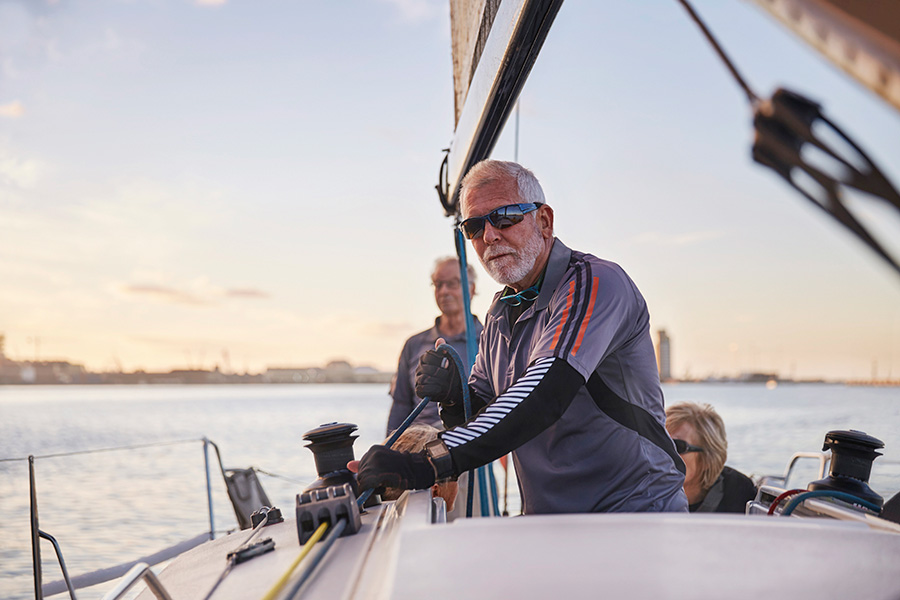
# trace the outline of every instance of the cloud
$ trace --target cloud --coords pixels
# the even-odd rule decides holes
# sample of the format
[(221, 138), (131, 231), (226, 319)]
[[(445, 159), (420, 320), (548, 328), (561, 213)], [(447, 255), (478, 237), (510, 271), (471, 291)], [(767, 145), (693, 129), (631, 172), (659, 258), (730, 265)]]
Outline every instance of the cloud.
[(202, 306), (214, 306), (219, 304), (223, 298), (254, 299), (269, 299), (271, 295), (262, 290), (251, 288), (239, 288), (225, 289), (214, 286), (203, 278), (186, 286), (181, 287), (149, 282), (135, 283), (126, 283), (115, 286), (115, 291), (128, 296), (170, 304), (179, 304), (197, 307)]
[(195, 0), (195, 4), (202, 6), (213, 6), (217, 7), (226, 4), (227, 0)]
[(249, 288), (241, 288), (239, 289), (230, 289), (226, 291), (226, 296), (230, 298), (257, 298), (264, 299), (271, 298), (269, 294), (260, 290)]
[(19, 118), (24, 116), (25, 112), (24, 106), (18, 101), (14, 101), (9, 103), (0, 105), (0, 117), (11, 118)]
[(11, 157), (0, 151), (0, 185), (11, 185), (20, 188), (32, 188), (36, 183), (41, 171), (41, 166), (39, 162), (32, 160), (25, 160)]
[(445, 5), (441, 2), (436, 2), (433, 0), (381, 0), (384, 2), (393, 6), (397, 10), (404, 21), (416, 23), (428, 20), (441, 12)]
[(725, 231), (701, 231), (699, 232), (691, 232), (680, 234), (662, 234), (655, 232), (647, 232), (637, 235), (634, 239), (637, 243), (644, 244), (649, 244), (661, 246), (686, 246), (699, 244), (708, 241), (724, 237)]
[(153, 284), (125, 284), (118, 286), (118, 290), (125, 295), (136, 296), (150, 299), (166, 303), (191, 305), (193, 306), (209, 305), (213, 303), (204, 300), (193, 295), (174, 288)]

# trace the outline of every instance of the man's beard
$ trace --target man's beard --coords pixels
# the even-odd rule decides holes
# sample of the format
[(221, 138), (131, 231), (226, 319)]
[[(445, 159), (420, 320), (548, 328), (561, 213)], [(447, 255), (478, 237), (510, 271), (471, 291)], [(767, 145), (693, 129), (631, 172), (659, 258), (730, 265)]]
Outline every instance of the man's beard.
[[(493, 279), (502, 284), (509, 285), (522, 281), (532, 270), (538, 258), (544, 249), (543, 238), (536, 226), (533, 235), (529, 237), (524, 247), (519, 250), (505, 244), (497, 244), (486, 248), (483, 256), (479, 256), (480, 261)], [(507, 255), (497, 260), (491, 261), (491, 256)]]

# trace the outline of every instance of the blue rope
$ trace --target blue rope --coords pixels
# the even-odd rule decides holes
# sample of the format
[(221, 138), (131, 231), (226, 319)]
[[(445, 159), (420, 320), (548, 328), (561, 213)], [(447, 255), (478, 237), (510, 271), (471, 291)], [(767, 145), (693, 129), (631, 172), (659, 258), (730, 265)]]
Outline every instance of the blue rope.
[(488, 495), (489, 494), (486, 470), (483, 466), (477, 469), (479, 488), (479, 495), (481, 515), (484, 516), (491, 516)]
[[(466, 327), (467, 373), (470, 372), (476, 358), (477, 352), (477, 341), (475, 338), (475, 327), (474, 320), (471, 309), (471, 299), (469, 291), (467, 262), (465, 240), (462, 233), (458, 228), (454, 228), (455, 234), (455, 243), (460, 265), (460, 278), (463, 294), (465, 323)], [(467, 375), (463, 379), (464, 384), (469, 379)], [(471, 415), (466, 415), (467, 420)]]
[(458, 353), (453, 347), (448, 344), (443, 344), (438, 347), (438, 350), (446, 351), (452, 360), (457, 369), (462, 385), (463, 402), (466, 420), (471, 419), (471, 402), (469, 390), (467, 382), (468, 377), (463, 365), (462, 360)]
[[(485, 479), (485, 467), (479, 467), (478, 469), (469, 471), (469, 483), (467, 492), (466, 513), (467, 518), (471, 518), (473, 511), (475, 476), (476, 472), (480, 486), (479, 494), (482, 516), (489, 516), (487, 483)], [(471, 399), (467, 382), (468, 378), (461, 358), (455, 349), (446, 343), (437, 348), (446, 351), (454, 362), (460, 376), (463, 398), (464, 414), (467, 422), (472, 416)]]
[(425, 407), (430, 400), (430, 398), (426, 397), (419, 402), (419, 403), (388, 439), (385, 444), (390, 449), (400, 436), (412, 423)]
[[(420, 401), (418, 405), (413, 410), (389, 438), (384, 445), (390, 449), (404, 431), (408, 428), (429, 402), (431, 398), (427, 397)], [(370, 488), (362, 492), (357, 500), (358, 507), (362, 507), (374, 491), (374, 488)]]
[(500, 516), (500, 513), (498, 497), (496, 480), (493, 468), (491, 467), (486, 469), (489, 477), (490, 488), (492, 492), (491, 499), (493, 511), (492, 516)]
[(877, 514), (881, 512), (881, 507), (848, 493), (832, 490), (817, 490), (815, 491), (810, 491), (799, 494), (790, 500), (783, 510), (780, 516), (789, 516), (801, 503), (807, 499), (818, 497), (832, 497), (850, 503), (862, 506), (876, 513)]
[[(461, 377), (464, 393), (464, 415), (467, 422), (472, 416), (471, 405), (468, 399), (468, 375), (471, 371), (477, 355), (477, 341), (475, 337), (475, 326), (471, 308), (471, 298), (469, 292), (466, 248), (464, 236), (458, 227), (454, 227), (455, 235), (454, 239), (460, 266), (460, 278), (463, 291), (464, 310), (466, 330), (467, 368), (465, 372), (461, 372)], [(477, 468), (478, 478), (481, 485), (479, 490), (483, 517), (489, 515), (489, 511), (487, 507), (488, 489), (484, 481), (485, 471), (489, 466)], [(469, 474), (469, 482), (466, 503), (466, 518), (472, 518), (475, 471), (471, 470)], [(491, 476), (490, 480), (492, 496), (497, 497), (496, 480)]]
[[(456, 350), (448, 344), (442, 344), (436, 349), (445, 351), (453, 362), (459, 374), (462, 385), (463, 402), (466, 420), (471, 419), (471, 399), (467, 383), (468, 379), (461, 358)], [(431, 398), (425, 397), (413, 410), (385, 443), (386, 447), (391, 448), (396, 441), (422, 411)], [(482, 515), (490, 515), (490, 509), (488, 504), (487, 485), (485, 480), (484, 467), (478, 469), (479, 482), (481, 486), (481, 499)], [(474, 485), (473, 471), (470, 471), (470, 481), (467, 500), (467, 518), (472, 516), (473, 489)], [(361, 493), (357, 500), (358, 507), (362, 507), (375, 490), (370, 488)]]
[[(466, 383), (467, 379), (463, 370), (462, 360), (456, 350), (448, 344), (442, 344), (436, 349), (445, 351), (448, 353), (459, 373), (462, 381), (463, 398), (464, 406), (468, 408), (468, 412), (471, 413), (471, 404), (468, 387)], [(384, 445), (390, 449), (396, 441), (402, 434), (412, 423), (430, 401), (430, 397), (425, 397), (419, 403), (389, 438)], [(361, 493), (357, 501), (358, 506), (362, 506), (374, 492), (374, 488), (369, 488)]]

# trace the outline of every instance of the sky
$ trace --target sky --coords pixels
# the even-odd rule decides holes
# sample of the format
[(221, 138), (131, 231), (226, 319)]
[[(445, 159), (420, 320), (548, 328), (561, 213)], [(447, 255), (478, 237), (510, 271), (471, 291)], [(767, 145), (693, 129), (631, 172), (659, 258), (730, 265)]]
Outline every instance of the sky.
[[(0, 328), (7, 356), (17, 360), (69, 360), (95, 371), (218, 367), (229, 372), (259, 372), (268, 367), (321, 365), (335, 358), (392, 371), (405, 338), (430, 326), (436, 314), (429, 276), (435, 259), (454, 253), (452, 220), (444, 217), (434, 190), (443, 150), (453, 139), (453, 106), (448, 7), (442, 0), (303, 2), (252, 0), (0, 0)], [(618, 3), (566, 0), (520, 99), (519, 144), (510, 121), (492, 157), (518, 161), (535, 171), (556, 211), (556, 233), (568, 246), (620, 263), (640, 287), (650, 308), (652, 328), (670, 334), (675, 376), (725, 376), (751, 370), (829, 379), (900, 378), (900, 277), (842, 228), (750, 158), (752, 113), (742, 94), (677, 1)], [(763, 97), (782, 85), (813, 98), (900, 184), (900, 114), (836, 69), (758, 8), (748, 2), (705, 0), (694, 3), (752, 86)], [(476, 265), (479, 276), (472, 311), (483, 317), (498, 286)], [(900, 222), (858, 198), (861, 207), (899, 240)]]

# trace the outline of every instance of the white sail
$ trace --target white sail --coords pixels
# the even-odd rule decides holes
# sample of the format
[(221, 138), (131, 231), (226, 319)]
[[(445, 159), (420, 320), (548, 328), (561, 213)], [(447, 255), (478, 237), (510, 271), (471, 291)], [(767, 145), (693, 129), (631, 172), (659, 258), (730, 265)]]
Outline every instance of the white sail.
[(466, 98), (469, 86), (482, 53), (486, 40), (501, 0), (450, 0), (450, 17), (454, 86), (454, 124), (458, 123)]

